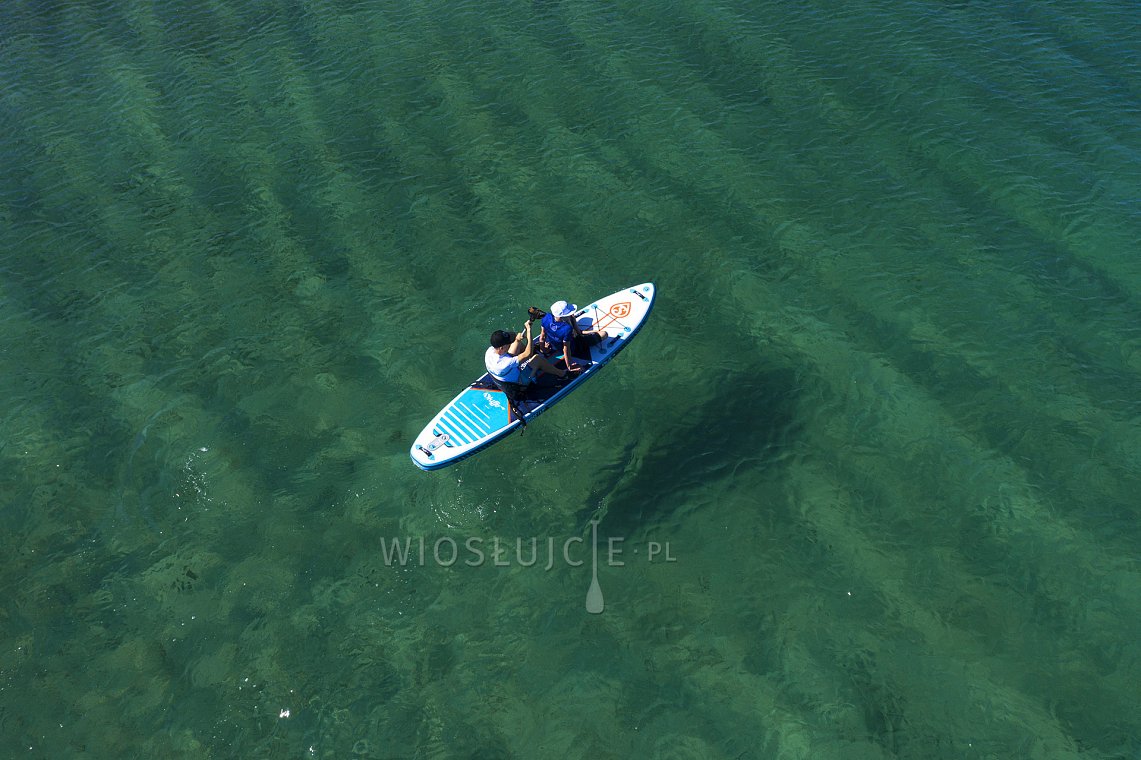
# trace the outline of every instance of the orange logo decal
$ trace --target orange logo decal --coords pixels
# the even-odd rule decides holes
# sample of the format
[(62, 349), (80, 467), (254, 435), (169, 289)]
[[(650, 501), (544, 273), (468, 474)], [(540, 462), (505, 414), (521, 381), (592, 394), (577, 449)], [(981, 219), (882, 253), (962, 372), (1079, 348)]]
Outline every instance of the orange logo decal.
[(609, 310), (609, 314), (614, 317), (620, 319), (629, 315), (631, 311), (631, 302), (620, 302), (612, 305)]

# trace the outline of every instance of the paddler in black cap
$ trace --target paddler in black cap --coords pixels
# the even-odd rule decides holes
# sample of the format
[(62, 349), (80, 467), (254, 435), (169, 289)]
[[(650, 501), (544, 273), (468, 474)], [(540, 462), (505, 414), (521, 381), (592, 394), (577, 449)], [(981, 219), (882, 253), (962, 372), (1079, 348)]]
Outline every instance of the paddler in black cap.
[(546, 372), (560, 378), (566, 377), (567, 371), (556, 367), (537, 352), (532, 340), (531, 326), (533, 319), (529, 319), (525, 324), (522, 333), (513, 333), (502, 330), (494, 331), (490, 337), (490, 345), (485, 354), (485, 364), (488, 371), (499, 384), (520, 387), (514, 390), (520, 390), (532, 382), (538, 371)]

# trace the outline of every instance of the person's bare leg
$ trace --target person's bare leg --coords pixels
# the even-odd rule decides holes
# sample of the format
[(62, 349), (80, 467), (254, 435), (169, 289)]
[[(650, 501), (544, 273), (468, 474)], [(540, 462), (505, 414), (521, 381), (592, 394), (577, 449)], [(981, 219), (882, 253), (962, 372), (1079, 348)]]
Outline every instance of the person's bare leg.
[(540, 355), (535, 355), (526, 362), (529, 368), (534, 368), (561, 378), (566, 375), (566, 371), (558, 368), (553, 365), (544, 357)]

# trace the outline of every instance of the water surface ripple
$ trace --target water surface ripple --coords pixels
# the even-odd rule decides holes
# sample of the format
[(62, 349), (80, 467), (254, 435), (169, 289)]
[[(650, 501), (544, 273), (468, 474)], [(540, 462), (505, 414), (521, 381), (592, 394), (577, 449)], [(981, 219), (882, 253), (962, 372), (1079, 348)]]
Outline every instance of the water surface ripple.
[[(158, 3), (10, 3), (0, 37), (0, 481), (1, 485), (0, 732), (8, 756), (194, 757), (1135, 758), (1141, 753), (1141, 541), (1136, 494), (1141, 486), (1140, 56), (1134, 3), (784, 2), (722, 0), (368, 3), (351, 1)], [(610, 370), (518, 437), (441, 474), (416, 471), (406, 449), (427, 418), (478, 372), (488, 331), (519, 324), (527, 305), (588, 299), (651, 279), (661, 300), (642, 337)], [(590, 520), (599, 519), (600, 555), (620, 537), (625, 564), (598, 567), (606, 611), (587, 615)], [(509, 547), (506, 565), (434, 561), (434, 543)], [(391, 541), (424, 538), (427, 561), (392, 562)], [(545, 557), (548, 538), (587, 565)], [(541, 555), (531, 567), (515, 546), (535, 538)], [(646, 552), (668, 541), (672, 562)]]

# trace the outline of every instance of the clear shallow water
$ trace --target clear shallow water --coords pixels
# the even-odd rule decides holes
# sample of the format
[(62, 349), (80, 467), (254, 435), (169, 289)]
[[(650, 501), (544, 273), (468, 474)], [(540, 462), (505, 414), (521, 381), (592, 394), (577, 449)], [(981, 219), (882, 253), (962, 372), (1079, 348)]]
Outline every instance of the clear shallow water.
[[(12, 756), (613, 757), (1136, 757), (1140, 750), (1141, 531), (1136, 524), (1141, 452), (1138, 63), (1130, 3), (759, 4), (534, 2), (489, 4), (13, 4), (0, 34), (0, 359), (3, 363), (0, 735)], [(580, 301), (653, 278), (661, 300), (635, 348), (527, 432), (441, 474), (418, 473), (406, 456), (412, 436), (478, 370), (486, 334), (561, 296)], [(597, 516), (601, 540), (623, 538), (625, 565), (598, 568), (607, 610), (588, 616), (589, 543), (529, 568), (512, 555), (515, 541), (586, 539)], [(429, 555), (437, 538), (509, 545), (507, 566), (442, 566)], [(425, 537), (429, 560), (398, 568), (384, 557), (393, 537)], [(669, 543), (674, 563), (648, 559), (649, 542)]]

